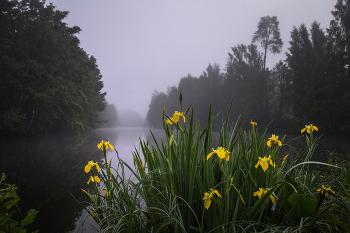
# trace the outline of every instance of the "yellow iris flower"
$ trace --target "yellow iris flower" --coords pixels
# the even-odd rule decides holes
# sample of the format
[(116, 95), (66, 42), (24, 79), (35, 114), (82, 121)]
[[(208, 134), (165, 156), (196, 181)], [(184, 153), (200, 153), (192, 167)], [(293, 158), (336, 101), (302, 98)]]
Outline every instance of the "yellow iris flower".
[(96, 163), (98, 162), (94, 163), (93, 161), (89, 161), (87, 165), (86, 165), (84, 170), (85, 170), (86, 173), (88, 173), (94, 165), (95, 166), (96, 166), (98, 173), (100, 169), (98, 164)]
[(106, 192), (103, 194), (104, 196), (108, 195), (106, 196), (110, 195), (110, 191), (106, 191), (108, 190), (106, 188), (102, 188), (104, 189), (101, 189), (99, 193), (101, 194), (104, 190)]
[(252, 118), (250, 123), (252, 130), (254, 130), (254, 126), (258, 124), (257, 123), (252, 121)]
[(210, 206), (211, 202), (211, 200), (209, 199), (213, 198), (213, 195), (216, 194), (217, 194), (217, 196), (221, 198), (221, 196), (217, 190), (210, 189), (210, 193), (205, 192), (204, 194), (204, 198), (203, 198), (205, 206), (206, 209), (208, 210)]
[(319, 192), (322, 191), (322, 195), (323, 193), (326, 197), (330, 191), (331, 192), (334, 194), (336, 193), (332, 190), (331, 191), (331, 187), (327, 188), (326, 188), (323, 184), (322, 187), (316, 190)]
[(101, 181), (99, 177), (98, 179), (98, 176), (93, 176), (95, 177), (90, 176), (90, 178), (87, 183), (88, 185), (90, 181), (94, 182), (95, 181), (98, 183)]
[[(183, 115), (184, 114), (177, 111), (174, 112), (176, 113), (174, 113), (172, 118), (170, 118), (167, 120), (166, 121), (167, 124), (173, 124), (173, 122), (176, 123), (179, 121), (179, 117), (182, 116), (185, 123), (185, 116)], [(172, 120), (169, 120), (170, 119)]]
[(264, 157), (264, 158), (259, 157), (259, 160), (255, 166), (257, 169), (259, 165), (263, 168), (264, 172), (268, 169), (268, 163), (272, 164), (270, 165), (274, 167), (275, 167), (275, 163), (273, 163), (271, 159), (271, 155), (270, 154), (268, 158)]
[(318, 131), (318, 129), (315, 125), (314, 127), (312, 123), (311, 125), (305, 125), (305, 128), (301, 130), (301, 133), (303, 133), (306, 129), (307, 133), (311, 134), (310, 133), (314, 130)]
[(278, 136), (275, 136), (273, 133), (271, 138), (269, 138), (268, 142), (267, 140), (267, 145), (270, 147), (274, 148), (274, 147), (276, 143), (280, 146), (282, 145), (281, 141), (279, 139), (278, 141)]
[[(253, 195), (254, 196), (258, 196), (259, 198), (259, 199), (265, 194), (268, 192), (267, 190), (263, 188), (259, 188), (259, 191), (254, 192)], [(270, 198), (273, 203), (275, 202), (275, 197), (272, 195), (270, 195)]]
[(216, 153), (221, 160), (224, 159), (227, 161), (229, 161), (229, 158), (230, 152), (228, 152), (225, 148), (219, 147), (217, 148), (219, 149), (215, 150), (212, 147), (213, 152), (212, 152), (207, 155), (207, 161), (210, 158), (213, 153)]
[(106, 152), (109, 146), (110, 148), (113, 152), (114, 148), (110, 143), (108, 140), (108, 142), (106, 141), (101, 140), (103, 141), (97, 145), (98, 148), (102, 150), (104, 150), (105, 148)]

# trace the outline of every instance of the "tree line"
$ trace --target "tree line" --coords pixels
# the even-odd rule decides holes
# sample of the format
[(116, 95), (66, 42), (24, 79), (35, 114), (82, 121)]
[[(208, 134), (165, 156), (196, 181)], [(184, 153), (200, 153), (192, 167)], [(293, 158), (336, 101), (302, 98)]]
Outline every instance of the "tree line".
[(100, 92), (103, 87), (102, 76), (96, 62), (96, 58), (87, 54), (83, 49), (79, 47), (80, 43), (76, 36), (81, 30), (78, 26), (70, 27), (62, 21), (70, 12), (56, 10), (52, 3), (46, 5), (45, 1), (35, 0), (2, 0), (0, 4), (1, 13), (0, 18), (0, 96), (1, 100), (0, 111), (0, 134), (12, 134), (35, 133), (62, 130), (87, 130), (96, 127), (100, 122), (98, 112), (105, 109), (105, 93)]
[[(203, 125), (207, 120), (208, 107), (211, 102), (213, 114), (221, 113), (213, 126), (217, 130), (221, 123), (222, 115), (225, 119), (232, 100), (231, 120), (235, 120), (243, 114), (246, 125), (252, 119), (262, 127), (274, 120), (271, 129), (297, 133), (301, 125), (310, 124), (316, 125), (325, 132), (341, 135), (349, 135), (350, 122), (345, 119), (350, 119), (350, 74), (349, 70), (350, 58), (350, 0), (336, 0), (335, 9), (331, 12), (334, 17), (327, 29), (323, 30), (318, 22), (314, 21), (309, 30), (304, 23), (297, 27), (293, 27), (285, 60), (277, 63), (271, 70), (265, 67), (267, 53), (280, 53), (283, 43), (280, 37), (279, 28), (279, 23), (276, 16), (268, 16), (262, 17), (249, 45), (241, 44), (234, 46), (228, 54), (227, 62), (222, 72), (218, 64), (209, 64), (203, 74), (196, 78), (189, 74), (181, 79), (178, 86), (169, 87), (166, 93), (154, 90), (147, 115), (147, 119), (151, 127), (162, 127), (161, 119), (163, 106), (165, 106), (166, 114), (171, 117), (173, 112), (180, 110), (178, 98), (180, 90), (182, 90), (184, 106), (193, 105), (196, 119)], [(264, 52), (258, 51), (258, 41)]]

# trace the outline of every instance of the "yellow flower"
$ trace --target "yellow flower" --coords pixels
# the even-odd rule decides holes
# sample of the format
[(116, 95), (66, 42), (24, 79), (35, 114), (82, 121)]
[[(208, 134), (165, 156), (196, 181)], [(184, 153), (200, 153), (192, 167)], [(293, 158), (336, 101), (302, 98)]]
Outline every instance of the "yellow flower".
[[(254, 192), (253, 195), (254, 196), (258, 196), (259, 198), (259, 199), (265, 194), (268, 192), (267, 190), (263, 188), (259, 188), (259, 191)], [(272, 195), (270, 195), (270, 198), (273, 203), (275, 202), (275, 197)]]
[(110, 143), (109, 141), (107, 142), (102, 140), (102, 142), (97, 145), (98, 148), (102, 150), (104, 150), (105, 148), (106, 152), (109, 146), (110, 148), (113, 152), (114, 148)]
[(221, 196), (217, 190), (210, 189), (210, 193), (205, 192), (204, 194), (204, 198), (203, 198), (205, 206), (206, 209), (208, 210), (210, 206), (211, 202), (211, 200), (209, 199), (213, 198), (214, 193), (216, 193), (218, 197), (222, 198), (221, 197)]
[(94, 163), (93, 161), (89, 161), (87, 165), (86, 165), (84, 170), (85, 170), (86, 173), (88, 173), (94, 165), (95, 166), (96, 166), (98, 173), (100, 169), (98, 164), (96, 163), (98, 162)]
[(212, 147), (213, 152), (212, 152), (207, 155), (207, 161), (210, 158), (213, 153), (216, 153), (221, 160), (224, 159), (227, 161), (229, 161), (229, 158), (230, 152), (228, 152), (225, 148), (219, 147), (217, 148), (219, 149), (215, 150)]
[(90, 216), (92, 218), (93, 220), (93, 218), (96, 214), (95, 209), (93, 208), (91, 213)]
[(323, 186), (325, 185), (322, 185), (322, 187), (316, 190), (319, 192), (322, 191), (322, 195), (323, 193), (326, 197), (330, 191), (331, 192), (334, 194), (336, 193), (332, 190), (331, 191), (331, 187), (327, 188)]
[[(167, 124), (173, 124), (173, 122), (176, 123), (179, 121), (179, 117), (182, 116), (185, 123), (185, 116), (183, 115), (184, 114), (177, 111), (174, 112), (176, 113), (174, 113), (172, 118), (170, 118), (167, 120), (166, 121)], [(170, 119), (172, 120), (169, 120)]]
[(273, 133), (271, 138), (269, 138), (268, 142), (267, 140), (267, 145), (270, 147), (274, 148), (274, 147), (277, 142), (280, 147), (282, 144), (280, 140), (278, 140), (278, 136), (275, 136)]
[(259, 165), (263, 168), (264, 172), (268, 169), (268, 164), (270, 161), (271, 166), (275, 167), (275, 163), (273, 163), (271, 159), (271, 155), (270, 154), (268, 158), (264, 157), (264, 158), (259, 157), (259, 160), (255, 166), (257, 169)]
[(98, 179), (98, 176), (93, 176), (95, 177), (90, 176), (90, 178), (87, 183), (88, 185), (90, 181), (94, 182), (95, 181), (98, 183), (101, 181), (99, 177)]
[(318, 131), (318, 129), (315, 125), (314, 127), (312, 123), (311, 125), (305, 125), (305, 128), (301, 130), (301, 134), (302, 133), (306, 130), (308, 131), (306, 132), (310, 134), (314, 130)]
[(286, 162), (286, 160), (289, 155), (288, 153), (284, 158), (282, 162), (282, 164)]
[(101, 189), (99, 193), (101, 194), (104, 190), (105, 191), (104, 196), (105, 196), (108, 195), (106, 196), (110, 195), (110, 191), (106, 191), (108, 190), (106, 188), (102, 188), (104, 189)]
[(252, 130), (254, 130), (254, 126), (258, 124), (257, 123), (252, 121), (252, 118), (250, 123)]

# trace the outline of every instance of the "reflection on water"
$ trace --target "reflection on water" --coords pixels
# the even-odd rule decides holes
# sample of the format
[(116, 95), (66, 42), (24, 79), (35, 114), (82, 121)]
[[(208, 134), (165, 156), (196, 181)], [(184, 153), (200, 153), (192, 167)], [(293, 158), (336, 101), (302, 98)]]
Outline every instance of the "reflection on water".
[(75, 218), (79, 216), (81, 212), (81, 208), (74, 199), (73, 196), (80, 200), (87, 200), (86, 196), (82, 193), (81, 188), (87, 188), (86, 181), (88, 177), (82, 170), (88, 159), (100, 161), (101, 157), (94, 145), (98, 139), (95, 134), (86, 134), (77, 136), (71, 135), (56, 134), (56, 135), (47, 134), (28, 138), (1, 138), (0, 145), (0, 172), (7, 175), (6, 182), (18, 185), (18, 193), (21, 198), (20, 203), (20, 210), (24, 215), (29, 209), (33, 208), (40, 211), (34, 222), (27, 227), (30, 233), (33, 229), (38, 229), (42, 232), (66, 232), (71, 228)]
[[(131, 128), (121, 128), (99, 129), (92, 132), (78, 135), (68, 134), (48, 134), (25, 138), (0, 138), (0, 173), (4, 172), (7, 176), (6, 182), (18, 185), (18, 193), (21, 198), (20, 203), (20, 209), (23, 215), (32, 208), (40, 211), (33, 224), (29, 225), (29, 233), (37, 228), (41, 232), (66, 232), (73, 231), (78, 218), (84, 219), (88, 217), (81, 217), (82, 206), (78, 205), (73, 196), (78, 200), (84, 202), (88, 201), (86, 194), (81, 189), (88, 190), (90, 186), (86, 183), (90, 176), (84, 172), (84, 166), (91, 160), (103, 163), (103, 154), (96, 146), (102, 139), (109, 140), (118, 152), (120, 158), (133, 167), (132, 151), (139, 150), (139, 140), (150, 138), (150, 143), (154, 142), (148, 128)], [(340, 138), (322, 137), (315, 152), (317, 157), (322, 155), (324, 148), (338, 152), (349, 151), (349, 138)], [(111, 158), (113, 166), (117, 167), (118, 163), (116, 152), (107, 151), (108, 162)], [(305, 146), (305, 138), (301, 138), (289, 144), (301, 150)], [(152, 130), (157, 140), (166, 139), (162, 130)], [(286, 145), (282, 152), (283, 156), (289, 151)], [(287, 136), (285, 143), (296, 136)], [(125, 175), (130, 177), (130, 171)]]
[[(138, 150), (141, 154), (140, 144), (140, 140), (147, 140), (148, 137), (151, 143), (153, 143), (152, 137), (149, 129), (140, 127), (119, 127), (117, 128), (101, 128), (94, 131), (94, 133), (100, 136), (100, 143), (102, 139), (110, 141), (117, 153), (108, 149), (106, 154), (107, 156), (107, 162), (111, 162), (112, 166), (116, 169), (118, 168), (118, 157), (125, 162), (133, 169), (133, 160), (132, 151)], [(97, 228), (97, 227), (93, 220), (84, 212), (81, 217), (77, 219), (76, 224), (77, 228), (76, 233), (88, 233), (93, 232), (92, 228)], [(166, 138), (163, 130), (151, 130), (157, 141)], [(125, 167), (124, 173), (126, 178), (132, 178), (132, 173), (129, 169)], [(103, 155), (101, 150), (96, 153)], [(93, 187), (91, 185), (89, 190), (93, 191)], [(101, 169), (104, 168), (100, 165)], [(122, 172), (119, 169), (118, 172)]]
[[(81, 214), (82, 208), (73, 197), (80, 201), (88, 201), (86, 194), (81, 191), (81, 189), (89, 190), (89, 186), (87, 182), (90, 176), (84, 172), (84, 168), (89, 160), (98, 161), (101, 165), (103, 162), (103, 154), (96, 146), (102, 139), (109, 140), (118, 152), (121, 159), (132, 165), (132, 156), (131, 151), (138, 147), (139, 143), (139, 137), (142, 139), (149, 137), (149, 130), (145, 128), (115, 128), (113, 129), (100, 129), (87, 133), (78, 135), (70, 134), (47, 134), (24, 138), (11, 137), (9, 138), (0, 138), (0, 172), (7, 175), (6, 182), (18, 185), (18, 194), (21, 198), (19, 207), (23, 215), (30, 209), (33, 208), (40, 211), (33, 223), (28, 226), (28, 233), (38, 228), (40, 232), (66, 232), (73, 231), (76, 220)], [(114, 152), (108, 151), (107, 158), (113, 158), (113, 166), (116, 166), (117, 160)]]
[[(95, 131), (97, 133), (102, 136), (102, 138), (110, 141), (114, 148), (118, 153), (120, 159), (127, 163), (131, 167), (133, 166), (133, 162), (132, 151), (136, 150), (141, 151), (139, 144), (140, 140), (147, 140), (147, 138), (152, 138), (151, 134), (149, 129), (140, 127), (120, 127), (118, 128), (102, 128)], [(112, 158), (112, 166), (117, 169), (118, 163), (118, 158), (115, 151), (108, 149), (107, 152), (107, 157), (108, 163)], [(151, 130), (155, 136), (157, 140), (164, 139), (166, 134), (161, 130)], [(132, 173), (126, 169), (125, 172), (126, 177), (129, 177)], [(115, 135), (118, 135), (118, 140), (117, 140)], [(151, 143), (153, 142), (151, 139)]]

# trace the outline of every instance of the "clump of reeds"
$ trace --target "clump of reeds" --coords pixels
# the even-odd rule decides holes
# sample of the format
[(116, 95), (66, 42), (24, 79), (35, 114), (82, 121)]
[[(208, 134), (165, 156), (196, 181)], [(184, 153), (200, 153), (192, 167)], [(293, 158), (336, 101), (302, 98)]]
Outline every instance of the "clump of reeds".
[[(181, 112), (175, 112), (173, 117), (166, 116), (163, 108), (163, 125), (167, 140), (165, 142), (156, 140), (153, 134), (154, 144), (150, 144), (147, 140), (140, 140), (141, 151), (133, 151), (134, 167), (120, 160), (118, 168), (114, 169), (106, 159), (106, 150), (110, 147), (113, 151), (113, 146), (103, 140), (98, 146), (103, 150), (105, 161), (100, 178), (95, 175), (93, 168), (100, 170), (97, 163), (90, 161), (84, 171), (92, 173), (91, 179), (94, 188), (90, 191), (85, 191), (90, 198), (91, 204), (86, 210), (99, 226), (101, 232), (311, 232), (346, 232), (350, 230), (349, 197), (350, 176), (348, 168), (342, 168), (328, 163), (314, 162), (312, 158), (318, 138), (314, 137), (313, 132), (319, 130), (314, 125), (307, 125), (300, 133), (306, 133), (306, 142), (305, 149), (297, 153), (293, 149), (289, 155), (279, 153), (282, 146), (290, 146), (274, 134), (266, 140), (267, 127), (259, 131), (256, 123), (251, 120), (250, 132), (241, 131), (242, 118), (231, 124), (228, 115), (222, 126), (217, 147), (212, 149), (212, 125), (217, 116), (211, 116), (211, 106), (208, 112), (208, 121), (203, 129), (193, 117), (193, 108), (182, 109), (182, 96), (180, 91), (180, 104)], [(124, 169), (130, 169), (133, 175), (133, 179), (124, 176)], [(310, 171), (309, 164), (315, 164), (324, 169)], [(337, 170), (336, 177), (329, 179), (332, 170)], [(101, 179), (103, 186), (96, 185)]]

